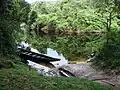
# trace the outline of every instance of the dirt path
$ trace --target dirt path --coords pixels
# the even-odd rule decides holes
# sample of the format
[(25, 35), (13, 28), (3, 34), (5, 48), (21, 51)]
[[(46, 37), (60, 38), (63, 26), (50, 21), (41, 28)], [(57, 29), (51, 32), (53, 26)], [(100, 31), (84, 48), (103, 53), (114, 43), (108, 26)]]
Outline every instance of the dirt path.
[(90, 80), (94, 80), (92, 81), (98, 82), (102, 84), (111, 86), (116, 90), (120, 90), (120, 75), (107, 75), (102, 71), (97, 71), (90, 66), (90, 63), (79, 63), (75, 64), (69, 64), (61, 67), (73, 73), (75, 76), (88, 78)]

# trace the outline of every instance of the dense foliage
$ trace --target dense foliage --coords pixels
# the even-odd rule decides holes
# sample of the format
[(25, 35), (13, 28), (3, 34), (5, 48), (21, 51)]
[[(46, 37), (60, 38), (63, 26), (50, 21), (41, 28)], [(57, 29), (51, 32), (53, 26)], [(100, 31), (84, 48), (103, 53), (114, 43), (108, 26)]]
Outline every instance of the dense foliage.
[(49, 35), (49, 37), (45, 36), (47, 37), (37, 37), (29, 39), (29, 42), (31, 42), (32, 46), (38, 50), (43, 53), (46, 53), (46, 48), (52, 48), (56, 50), (60, 53), (63, 53), (65, 57), (69, 60), (73, 60), (76, 57), (83, 57), (87, 58), (87, 54), (88, 55), (93, 51), (98, 51), (99, 53), (99, 49), (102, 48), (103, 45), (105, 41), (104, 38), (105, 37), (101, 35), (97, 36), (99, 35), (95, 36), (97, 35), (82, 35), (80, 36), (67, 36), (57, 37), (56, 35), (55, 39), (51, 39)]
[[(112, 69), (120, 68), (119, 65), (120, 67), (120, 60), (118, 59), (120, 59), (119, 55), (120, 57), (120, 52), (119, 47), (120, 43), (119, 39), (120, 41), (119, 35), (120, 35), (119, 31), (120, 33), (119, 28), (119, 17), (118, 19), (119, 13), (119, 11), (120, 1), (118, 0), (113, 1), (115, 0), (109, 0), (102, 2), (98, 2), (103, 5), (102, 7), (98, 5), (99, 9), (101, 12), (102, 17), (106, 17), (106, 19), (104, 23), (105, 26), (103, 27), (106, 27), (106, 39), (105, 39), (106, 41), (103, 46), (103, 47), (100, 51), (100, 52), (95, 59), (94, 61), (93, 59), (93, 64), (97, 66), (99, 66), (99, 68), (103, 69), (107, 68)], [(113, 23), (115, 26), (115, 24), (117, 25), (116, 28), (114, 28), (112, 27)], [(114, 22), (116, 19), (117, 23)]]
[(1, 0), (0, 11), (0, 53), (5, 54), (10, 54), (14, 53), (15, 47), (15, 41), (18, 37), (19, 39), (18, 33), (20, 30), (20, 23), (27, 20), (26, 18), (27, 18), (28, 11), (31, 10), (26, 7), (28, 7), (25, 1), (24, 0), (20, 1), (22, 0)]
[[(120, 62), (119, 61), (119, 49), (117, 52), (112, 50), (120, 45), (119, 40), (119, 25), (120, 20), (119, 16), (120, 12), (119, 13), (120, 1), (118, 0), (100, 0), (102, 1), (96, 0), (81, 0), (83, 1), (77, 0), (59, 0), (61, 1), (53, 2), (37, 2), (33, 4), (32, 5), (32, 10), (36, 11), (38, 16), (36, 20), (36, 23), (41, 25), (42, 24), (48, 26), (48, 32), (49, 30), (49, 24), (51, 24), (55, 27), (53, 29), (56, 31), (61, 30), (69, 32), (73, 31), (77, 32), (81, 31), (88, 32), (88, 34), (80, 35), (76, 36), (72, 36), (56, 37), (54, 40), (50, 39), (45, 39), (45, 42), (40, 39), (42, 38), (37, 39), (35, 43), (34, 42), (34, 38), (32, 42), (34, 46), (39, 44), (40, 48), (40, 49), (44, 47), (51, 47), (56, 49), (60, 51), (69, 58), (69, 57), (82, 56), (87, 56), (90, 52), (95, 51), (99, 53), (97, 58), (94, 61), (95, 65), (99, 66), (102, 68), (107, 68), (114, 69), (114, 68), (119, 66)], [(94, 32), (96, 32), (99, 31), (97, 35), (91, 34), (89, 33)], [(104, 35), (103, 33), (101, 34), (100, 32), (104, 32)], [(47, 30), (42, 30), (45, 31)], [(110, 55), (111, 57), (108, 56)], [(100, 56), (101, 58), (98, 57)]]
[[(119, 68), (120, 64), (120, 30), (120, 4), (120, 0), (59, 0), (55, 2), (36, 2), (31, 5), (23, 0), (0, 0), (0, 89), (5, 90), (17, 90), (21, 89), (32, 90), (41, 90), (39, 89), (45, 90), (47, 89), (52, 90), (56, 89), (61, 90), (75, 89), (76, 90), (111, 90), (100, 85), (84, 79), (73, 78), (67, 79), (69, 78), (53, 78), (43, 77), (39, 75), (33, 71), (29, 71), (20, 61), (17, 57), (13, 55), (15, 52), (15, 41), (27, 40), (31, 43), (33, 47), (37, 48), (41, 52), (45, 53), (48, 47), (55, 49), (62, 53), (70, 60), (74, 57), (81, 57), (81, 56), (85, 57), (93, 51), (98, 51), (97, 57), (93, 61), (94, 66), (99, 66), (99, 68), (104, 69), (106, 68), (113, 69)], [(64, 36), (61, 36), (61, 32), (62, 34)]]
[[(120, 45), (119, 38), (120, 16), (119, 8), (120, 6), (120, 1), (118, 0), (101, 0), (103, 1), (95, 0), (61, 0), (54, 2), (36, 2), (31, 5), (26, 2), (24, 1), (26, 0), (1, 0), (0, 11), (1, 15), (0, 20), (0, 53), (4, 54), (11, 53), (13, 52), (15, 45), (14, 47), (15, 40), (21, 41), (22, 40), (27, 40), (35, 47), (39, 50), (43, 52), (45, 52), (46, 48), (50, 47), (55, 49), (62, 53), (69, 59), (71, 59), (71, 57), (78, 57), (82, 56), (87, 57), (87, 56), (90, 52), (95, 51), (99, 52), (101, 53), (97, 56), (101, 56), (101, 58), (96, 58), (94, 62), (100, 63), (98, 65), (103, 65), (103, 67), (108, 67), (113, 68), (118, 67), (120, 63), (119, 60), (119, 54), (111, 50), (113, 48)], [(56, 36), (62, 33), (64, 35), (62, 36)], [(113, 58), (109, 58), (108, 55), (111, 55)], [(85, 34), (81, 34), (82, 31)], [(105, 63), (105, 65), (101, 64), (101, 63)], [(115, 63), (113, 60), (114, 57), (115, 61)], [(76, 33), (73, 35), (71, 34)], [(109, 52), (110, 54), (107, 53)], [(110, 62), (109, 64), (107, 63)], [(102, 52), (102, 56), (101, 55)]]
[[(95, 3), (97, 2), (94, 0), (82, 0), (84, 1), (76, 0), (61, 0), (53, 3), (40, 2), (36, 2), (36, 3), (32, 5), (32, 10), (35, 10), (37, 12), (38, 16), (37, 22), (46, 24), (51, 23), (51, 21), (55, 24), (57, 29), (67, 29), (88, 30), (99, 30), (104, 29), (106, 28), (105, 23), (107, 23), (107, 21), (106, 21), (109, 17), (109, 11), (112, 12), (113, 5), (111, 5), (111, 0), (110, 2), (107, 6), (102, 3), (103, 8), (102, 6), (102, 8), (95, 5), (100, 5), (102, 4), (97, 4), (102, 2)], [(116, 20), (115, 19), (113, 24), (112, 22), (112, 26), (113, 28), (117, 28)], [(109, 3), (109, 0), (108, 1)]]

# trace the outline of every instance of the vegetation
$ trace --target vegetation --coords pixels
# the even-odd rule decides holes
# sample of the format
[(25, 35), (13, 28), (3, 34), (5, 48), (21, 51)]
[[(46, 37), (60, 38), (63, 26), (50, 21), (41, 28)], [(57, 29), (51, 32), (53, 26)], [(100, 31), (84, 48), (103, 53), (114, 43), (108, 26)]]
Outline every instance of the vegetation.
[(40, 76), (37, 72), (33, 70), (29, 71), (25, 66), (21, 65), (18, 67), (17, 65), (16, 69), (0, 69), (0, 89), (3, 90), (22, 90), (20, 89), (25, 90), (113, 90), (110, 88), (108, 88), (97, 83), (95, 83), (86, 79), (78, 78), (70, 77), (72, 78), (58, 77), (60, 78), (56, 77), (46, 77)]
[[(75, 0), (63, 0), (52, 3), (40, 2), (33, 3), (32, 5), (32, 10), (36, 11), (38, 16), (36, 20), (36, 23), (41, 25), (42, 24), (46, 25), (47, 26), (51, 23), (52, 23), (51, 27), (55, 27), (52, 29), (56, 32), (59, 32), (59, 36), (61, 30), (65, 35), (66, 35), (67, 32), (70, 36), (65, 36), (60, 37), (56, 36), (56, 38), (55, 39), (51, 38), (51, 39), (52, 40), (48, 39), (47, 42), (42, 42), (41, 39), (37, 39), (38, 44), (43, 43), (43, 47), (45, 43), (45, 47), (51, 47), (56, 49), (61, 52), (70, 59), (70, 57), (87, 56), (90, 52), (95, 51), (99, 53), (95, 60), (93, 60), (93, 64), (97, 66), (99, 66), (99, 68), (108, 68), (113, 69), (117, 68), (120, 64), (119, 55), (119, 49), (117, 52), (112, 50), (114, 49), (112, 48), (118, 48), (119, 44), (120, 46), (119, 39), (119, 18), (119, 13), (120, 1), (118, 0), (104, 0), (100, 1), (96, 0), (85, 0), (81, 1)], [(88, 34), (85, 33), (84, 35), (78, 34), (78, 31), (79, 32), (87, 32)], [(77, 32), (75, 35), (78, 35), (76, 36), (71, 36), (71, 33), (74, 33)], [(91, 34), (91, 32), (98, 32), (97, 35)], [(48, 26), (47, 32), (48, 31), (51, 30)], [(48, 33), (52, 38), (53, 34), (49, 34), (49, 31)], [(37, 44), (33, 43), (34, 47)], [(33, 41), (31, 42), (34, 42), (34, 38)], [(111, 55), (111, 57), (108, 56)], [(46, 31), (46, 30), (42, 30), (45, 31)]]
[(100, 69), (116, 69), (120, 68), (120, 49), (119, 51), (120, 45), (120, 0), (59, 0), (55, 2), (36, 2), (31, 5), (24, 0), (1, 0), (0, 3), (0, 89), (5, 90), (13, 90), (13, 89), (17, 90), (21, 89), (32, 90), (41, 89), (45, 90), (48, 89), (52, 90), (57, 89), (71, 89), (75, 90), (79, 89), (88, 90), (112, 90), (104, 87), (96, 83), (94, 83), (85, 79), (71, 78), (57, 78), (43, 77), (39, 75), (34, 71), (28, 71), (26, 67), (20, 60), (16, 55), (15, 50), (16, 50), (15, 45), (16, 41), (26, 40), (30, 43), (41, 52), (45, 53), (48, 47), (55, 49), (62, 53), (70, 60), (71, 60), (77, 57), (85, 57), (93, 51), (97, 51), (97, 57), (91, 62)]
[[(25, 16), (28, 16), (25, 14), (28, 14), (27, 9), (28, 11), (31, 10), (25, 7), (28, 7), (25, 1), (23, 0), (22, 1), (18, 0), (1, 0), (0, 3), (1, 1), (0, 12), (0, 53), (5, 54), (10, 54), (15, 52), (15, 39), (19, 38), (18, 34), (20, 31), (20, 23), (27, 20)], [(23, 12), (23, 8), (24, 10), (26, 12)]]
[(97, 36), (93, 35), (95, 36), (91, 35), (91, 36), (84, 35), (80, 36), (70, 36), (56, 37), (56, 39), (54, 41), (48, 37), (47, 36), (45, 37), (38, 37), (32, 38), (30, 39), (29, 37), (29, 43), (30, 41), (33, 47), (38, 49), (40, 52), (45, 53), (46, 53), (46, 48), (52, 48), (60, 52), (58, 53), (61, 53), (62, 52), (66, 57), (67, 58), (70, 60), (72, 60), (76, 57), (81, 57), (79, 56), (87, 58), (87, 55), (91, 53), (93, 51), (99, 51), (100, 47), (101, 49), (104, 43), (104, 38), (101, 38), (101, 35)]
[[(115, 55), (116, 56), (109, 54), (117, 61), (114, 61), (118, 64), (113, 64), (113, 60), (110, 60), (112, 62), (108, 65), (107, 62), (109, 62), (109, 57), (107, 57), (106, 53), (107, 50), (108, 52), (112, 49), (109, 46), (115, 47), (119, 45), (119, 13), (119, 0), (115, 0), (108, 1), (110, 0), (103, 1), (91, 0), (85, 0), (81, 1), (75, 0), (62, 0), (55, 2), (38, 2), (34, 3), (31, 5), (24, 1), (16, 0), (9, 1), (5, 0), (7, 1), (1, 1), (1, 16), (0, 18), (2, 22), (0, 22), (0, 33), (1, 31), (0, 40), (1, 43), (0, 48), (0, 53), (4, 54), (8, 54), (15, 50), (15, 40), (19, 41), (24, 40), (28, 40), (32, 45), (33, 46), (39, 50), (45, 53), (46, 48), (50, 47), (51, 48), (55, 49), (62, 53), (70, 60), (74, 57), (85, 57), (93, 51), (96, 51), (101, 53), (105, 53), (104, 56), (99, 55), (102, 57), (105, 57), (106, 62), (105, 67), (116, 68), (120, 65), (117, 55), (119, 56), (119, 54), (112, 51)], [(96, 66), (96, 62), (100, 61), (100, 63), (105, 63), (102, 59), (97, 57), (94, 62)], [(99, 65), (103, 65), (103, 69), (104, 68), (104, 64), (97, 64)], [(107, 47), (106, 51), (103, 50)], [(115, 36), (111, 35), (115, 33)]]
[(116, 27), (119, 27), (119, 25), (118, 23), (119, 22), (119, 18), (118, 17), (119, 15), (119, 7), (120, 3), (119, 0), (113, 1), (115, 0), (111, 1), (107, 0), (109, 1), (103, 2), (99, 2), (102, 4), (103, 4), (105, 5), (101, 8), (105, 8), (99, 11), (102, 11), (102, 17), (105, 17), (105, 22), (103, 22), (106, 28), (106, 41), (103, 46), (103, 47), (100, 51), (100, 52), (96, 58), (97, 59), (93, 60), (93, 64), (97, 66), (98, 64), (99, 68), (103, 69), (107, 68), (108, 69), (116, 69), (116, 68), (118, 69), (120, 64), (119, 59), (119, 53), (120, 55), (119, 46), (120, 45), (119, 38), (119, 29), (115, 28), (112, 27), (113, 23), (115, 25), (114, 19), (115, 20), (117, 20), (118, 19), (118, 21), (118, 22), (117, 21), (118, 26)]
[(3, 60), (5, 62), (0, 63), (0, 89), (3, 90), (34, 90), (62, 90), (60, 89), (65, 90), (81, 90), (79, 89), (84, 90), (112, 90), (112, 88), (104, 86), (94, 82), (88, 80), (83, 78), (71, 77), (72, 78), (58, 77), (45, 77), (41, 75), (34, 69), (29, 70), (28, 66), (20, 62), (19, 58), (18, 58), (11, 56), (8, 57), (4, 56), (0, 56), (1, 57), (0, 60), (1, 61)]

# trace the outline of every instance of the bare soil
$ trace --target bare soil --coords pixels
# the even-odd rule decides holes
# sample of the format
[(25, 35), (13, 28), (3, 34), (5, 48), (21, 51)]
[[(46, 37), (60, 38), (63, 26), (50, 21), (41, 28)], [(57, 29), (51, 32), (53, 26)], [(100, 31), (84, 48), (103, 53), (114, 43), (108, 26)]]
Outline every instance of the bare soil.
[(110, 86), (114, 88), (114, 90), (120, 90), (120, 75), (118, 74), (119, 75), (114, 74), (114, 70), (112, 74), (109, 74), (109, 75), (102, 71), (94, 69), (91, 65), (90, 63), (82, 62), (79, 63), (74, 64), (70, 64), (62, 66), (63, 69), (64, 67), (64, 69), (69, 71), (75, 75), (75, 76), (80, 77), (88, 78), (90, 80), (94, 80), (92, 81), (98, 82), (102, 84)]

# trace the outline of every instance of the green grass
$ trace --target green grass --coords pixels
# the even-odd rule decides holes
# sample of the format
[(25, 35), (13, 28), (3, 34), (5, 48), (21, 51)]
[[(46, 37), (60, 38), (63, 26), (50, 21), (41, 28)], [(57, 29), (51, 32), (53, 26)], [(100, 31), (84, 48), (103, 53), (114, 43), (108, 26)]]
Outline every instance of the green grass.
[(29, 71), (27, 67), (23, 65), (19, 65), (15, 66), (15, 68), (6, 69), (4, 68), (0, 69), (0, 90), (113, 90), (109, 88), (101, 85), (97, 83), (90, 81), (86, 79), (80, 78), (70, 77), (72, 78), (58, 77), (46, 77), (42, 76), (39, 74), (34, 70)]

